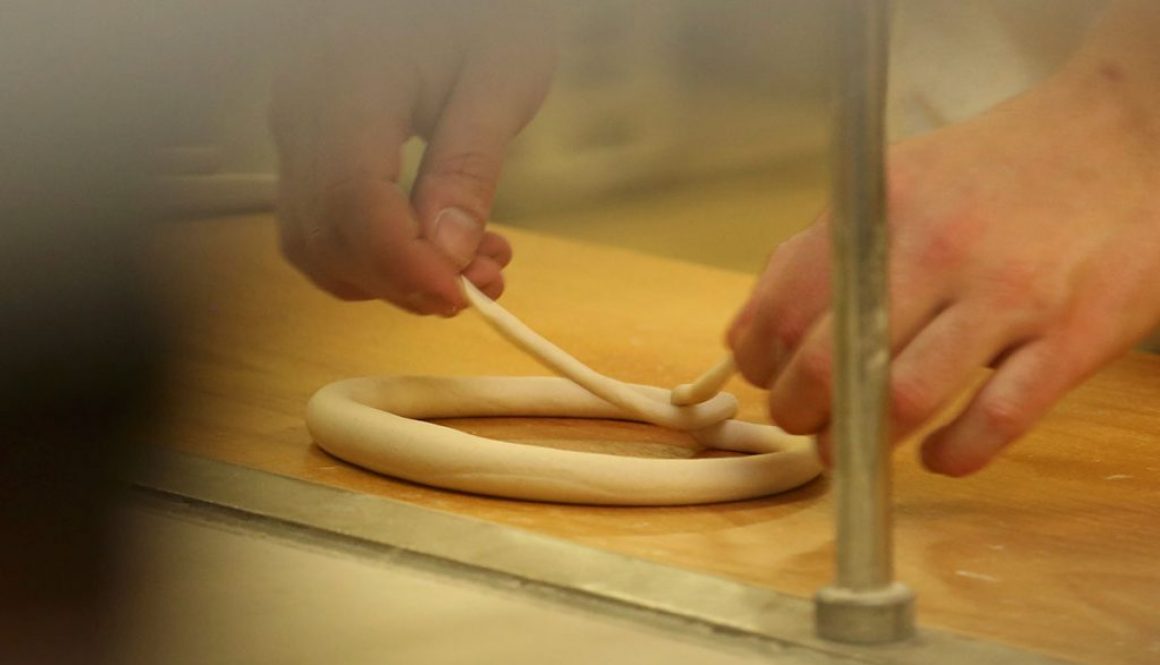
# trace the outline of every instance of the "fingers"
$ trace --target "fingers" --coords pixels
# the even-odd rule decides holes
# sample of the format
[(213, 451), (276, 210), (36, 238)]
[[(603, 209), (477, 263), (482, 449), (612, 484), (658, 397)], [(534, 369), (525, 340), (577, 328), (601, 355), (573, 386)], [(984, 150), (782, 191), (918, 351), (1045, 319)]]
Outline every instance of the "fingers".
[(449, 315), (465, 304), (453, 281), (456, 271), (444, 256), (418, 240), (419, 228), (408, 202), (395, 183), (401, 169), (400, 147), (408, 135), (408, 109), (398, 100), (407, 94), (391, 95), (380, 82), (385, 77), (404, 91), (410, 84), (405, 73), (382, 71), (371, 74), (353, 66), (336, 67), (332, 75), (291, 76), (276, 105), (275, 134), (280, 137), (279, 213), (282, 251), (288, 260), (320, 288), (344, 300), (384, 299), (415, 313)]
[[(534, 10), (539, 4), (515, 1), (457, 14), (465, 20), (442, 24), (443, 15), (367, 6), (366, 11), (339, 12), (335, 22), (307, 25), (301, 47), (308, 55), (282, 69), (270, 115), (279, 152), (282, 247), (288, 259), (321, 288), (343, 299), (381, 298), (415, 313), (451, 315), (467, 305), (458, 281), (461, 273), (493, 298), (503, 291), (502, 269), (511, 259), (511, 247), (502, 237), (484, 230), (507, 145), (533, 114), (545, 95), (553, 61), (544, 18)], [(401, 169), (401, 146), (417, 129), (431, 138), (410, 198), (397, 187)], [(421, 27), (454, 25), (446, 44), (424, 51)], [(391, 34), (420, 60), (382, 58), (383, 45)], [(395, 30), (411, 21), (415, 30)]]
[(512, 249), (508, 241), (502, 236), (496, 233), (488, 231), (484, 235), (479, 245), (477, 252), (479, 256), (490, 258), (502, 268), (507, 266), (510, 262), (512, 258)]
[(501, 265), (489, 257), (480, 256), (464, 270), (463, 275), (492, 300), (498, 299), (502, 294), (504, 287), (504, 281)]
[[(833, 316), (828, 314), (817, 321), (805, 340), (794, 352), (770, 388), (769, 407), (771, 418), (786, 431), (797, 434), (812, 434), (824, 428), (830, 421), (834, 368), (834, 345)], [(928, 326), (939, 311), (938, 301), (931, 301), (929, 294), (916, 294), (910, 297), (892, 299), (891, 306), (890, 346), (893, 353), (908, 346), (912, 339)]]
[(348, 261), (330, 263), (331, 274), (352, 275), (346, 279), (359, 285), (373, 295), (416, 313), (450, 316), (468, 305), (458, 282), (459, 271), (435, 245), (421, 237), (409, 203), (403, 192), (393, 183), (358, 181), (332, 190), (333, 203), (327, 208), (332, 212), (339, 243)]
[(891, 371), (890, 408), (891, 438), (896, 442), (939, 413), (973, 380), (974, 374), (1000, 354), (1009, 343), (1010, 331), (988, 323), (986, 311), (980, 306), (958, 303), (939, 313), (894, 359)]
[(441, 209), (423, 232), (426, 236), (452, 263), (458, 269), (466, 268), (474, 259), (484, 234), (484, 225), (483, 218), (458, 207), (448, 207)]
[[(982, 315), (976, 308), (959, 304), (938, 313), (897, 355), (892, 362), (889, 407), (890, 439), (896, 442), (940, 412), (969, 384), (974, 373), (988, 362), (1004, 344), (1002, 331), (979, 325)], [(824, 412), (820, 405), (829, 406), (829, 365), (814, 369), (823, 378), (805, 384), (809, 399), (797, 398), (791, 392), (805, 380), (784, 389), (791, 394), (779, 394), (777, 386), (771, 398), (771, 414), (776, 407), (780, 425), (789, 430), (820, 431), (818, 435), (819, 454), (827, 463), (831, 456), (828, 410)], [(810, 362), (822, 364), (821, 359), (803, 363), (807, 368)]]
[(481, 41), (470, 49), (464, 59), (463, 69), (438, 119), (417, 176), (412, 197), (425, 236), (462, 270), (472, 262), (484, 237), (484, 225), (490, 213), (507, 146), (534, 114), (546, 93), (552, 68), (551, 45), (544, 39), (542, 26), (531, 26), (525, 30), (510, 27), (500, 33), (508, 38), (500, 40), (481, 35)]
[(929, 470), (952, 476), (964, 476), (979, 470), (988, 464), (1000, 451), (1027, 432), (1062, 396), (1095, 370), (1098, 365), (1077, 352), (1077, 346), (1064, 343), (1061, 337), (1039, 339), (1016, 350), (998, 369), (955, 420), (926, 439), (921, 446), (922, 461)]
[(284, 257), (313, 283), (320, 289), (341, 300), (350, 301), (360, 301), (374, 298), (364, 290), (350, 283), (332, 276), (328, 271), (320, 269), (319, 264), (314, 261), (306, 249), (306, 244), (302, 238), (297, 225), (287, 222), (285, 212), (280, 219), (280, 248)]
[[(286, 154), (281, 161), (280, 205), (283, 254), (317, 286), (342, 299), (383, 299), (414, 313), (450, 316), (467, 305), (457, 281), (458, 267), (420, 235), (420, 227), (406, 195), (395, 185), (401, 169), (400, 148), (409, 135), (409, 109), (399, 100), (407, 98), (408, 75), (388, 69), (371, 75), (354, 67), (342, 67), (322, 89), (314, 90), (305, 102), (290, 101), (282, 119)], [(396, 85), (392, 95), (381, 83), (383, 77)], [(328, 101), (320, 106), (319, 97)]]
[(765, 270), (758, 280), (753, 293), (730, 327), (727, 340), (737, 362), (738, 369), (749, 382), (758, 387), (767, 388), (796, 348), (801, 344), (810, 328), (829, 306), (829, 248), (824, 225), (818, 224), (782, 243), (774, 252)]
[(505, 286), (502, 270), (509, 264), (512, 257), (512, 253), (510, 245), (504, 237), (492, 232), (485, 232), (478, 249), (478, 254), (467, 267), (463, 269), (462, 275), (493, 300), (498, 299), (503, 292)]

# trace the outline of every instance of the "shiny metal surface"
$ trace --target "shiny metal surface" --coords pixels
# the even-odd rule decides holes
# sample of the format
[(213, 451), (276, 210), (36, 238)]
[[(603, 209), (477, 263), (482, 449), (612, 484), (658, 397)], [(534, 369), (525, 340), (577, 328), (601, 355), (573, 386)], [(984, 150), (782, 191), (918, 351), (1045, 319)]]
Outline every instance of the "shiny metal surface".
[(720, 641), (723, 648), (754, 650), (777, 663), (815, 665), (975, 665), (1061, 665), (1062, 661), (1032, 652), (936, 630), (922, 630), (915, 640), (870, 648), (821, 640), (814, 635), (813, 608), (808, 600), (705, 573), (668, 566), (498, 524), (290, 478), (173, 451), (156, 450), (136, 475), (136, 483), (149, 497), (186, 509), (235, 518), (239, 527), (303, 541), (314, 546), (368, 556), (399, 566), (412, 566), (538, 595), (561, 603), (638, 622), (655, 629)]
[(885, 215), (884, 126), (890, 4), (884, 0), (844, 0), (837, 2), (834, 71), (835, 132), (833, 162), (832, 221), (835, 363), (833, 424), (836, 543), (836, 578), (833, 586), (822, 590), (816, 599), (819, 636), (836, 641), (870, 643), (897, 641), (913, 634), (913, 595), (893, 583), (890, 501), (889, 443), (886, 438), (886, 410), (889, 386), (889, 339), (887, 269), (888, 232)]
[(889, 585), (869, 590), (852, 590), (833, 585), (822, 589), (816, 594), (815, 619), (819, 635), (827, 639), (858, 644), (879, 644), (902, 641), (914, 636), (915, 631), (913, 593), (906, 585), (895, 582)]

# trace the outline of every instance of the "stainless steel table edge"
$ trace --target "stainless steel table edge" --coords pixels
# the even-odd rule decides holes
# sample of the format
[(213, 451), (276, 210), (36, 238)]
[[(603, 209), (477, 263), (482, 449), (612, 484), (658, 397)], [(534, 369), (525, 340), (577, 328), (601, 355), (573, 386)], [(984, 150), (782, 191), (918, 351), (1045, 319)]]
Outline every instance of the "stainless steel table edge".
[(175, 451), (153, 448), (132, 481), (145, 495), (197, 511), (208, 511), (243, 520), (245, 527), (384, 559), (395, 565), (408, 565), (552, 599), (578, 608), (624, 618), (718, 642), (724, 648), (743, 649), (769, 655), (780, 663), (904, 665), (944, 664), (1057, 665), (1067, 662), (1029, 651), (938, 630), (920, 629), (916, 637), (903, 643), (879, 646), (844, 645), (819, 639), (814, 632), (814, 608), (811, 600), (705, 573), (683, 569), (607, 551), (505, 525), (323, 485)]

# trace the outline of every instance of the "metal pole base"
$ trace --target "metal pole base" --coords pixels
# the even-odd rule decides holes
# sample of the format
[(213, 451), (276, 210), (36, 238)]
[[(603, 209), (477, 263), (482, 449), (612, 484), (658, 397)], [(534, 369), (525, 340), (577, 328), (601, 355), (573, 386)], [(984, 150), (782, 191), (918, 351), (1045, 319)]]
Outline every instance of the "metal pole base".
[(912, 637), (915, 631), (914, 610), (914, 593), (905, 585), (897, 582), (880, 589), (865, 591), (856, 591), (833, 586), (826, 587), (817, 592), (815, 599), (816, 625), (819, 637), (834, 641), (859, 644), (881, 644), (900, 641)]

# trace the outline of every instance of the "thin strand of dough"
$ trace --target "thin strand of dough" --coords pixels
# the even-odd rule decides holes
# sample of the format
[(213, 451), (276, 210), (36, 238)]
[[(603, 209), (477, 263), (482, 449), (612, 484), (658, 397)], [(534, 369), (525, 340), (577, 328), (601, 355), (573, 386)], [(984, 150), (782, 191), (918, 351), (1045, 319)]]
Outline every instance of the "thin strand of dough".
[(583, 363), (537, 333), (516, 317), (486, 296), (465, 278), (461, 278), (465, 292), (471, 304), (497, 332), (553, 371), (569, 378), (598, 396), (634, 415), (637, 419), (678, 430), (691, 430), (704, 428), (736, 415), (737, 403), (731, 396), (718, 397), (688, 406), (675, 406), (670, 398), (663, 401), (649, 398), (625, 383), (602, 374)]
[(716, 396), (728, 381), (735, 374), (736, 368), (733, 356), (729, 354), (715, 365), (691, 383), (681, 384), (673, 389), (670, 398), (672, 404), (678, 406), (685, 406), (704, 402)]

